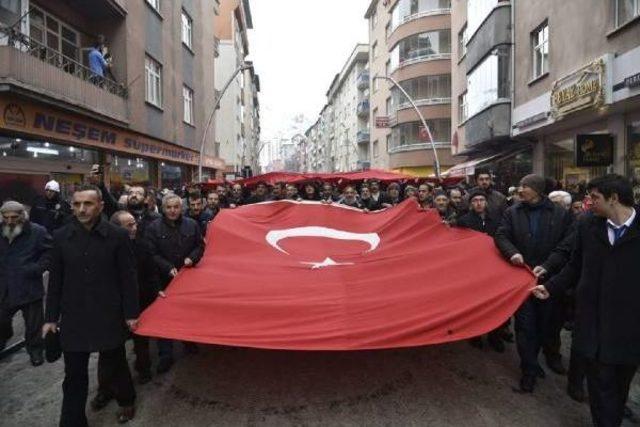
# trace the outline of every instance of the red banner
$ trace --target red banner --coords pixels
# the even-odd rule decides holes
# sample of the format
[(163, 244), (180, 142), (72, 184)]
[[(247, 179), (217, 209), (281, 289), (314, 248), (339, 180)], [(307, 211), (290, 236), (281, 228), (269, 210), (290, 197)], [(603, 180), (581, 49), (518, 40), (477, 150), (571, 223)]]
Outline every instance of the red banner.
[(459, 340), (485, 333), (499, 326), (515, 311), (528, 295), (533, 278), (526, 269), (514, 267), (504, 261), (487, 235), (446, 226), (435, 211), (421, 211), (415, 201), (409, 200), (393, 209), (369, 213), (341, 206), (306, 202), (271, 202), (222, 211), (209, 227), (207, 248), (203, 259), (195, 268), (183, 269), (169, 287), (165, 299), (160, 298), (142, 314), (138, 334), (206, 343), (263, 348), (309, 350), (350, 350), (417, 346)]

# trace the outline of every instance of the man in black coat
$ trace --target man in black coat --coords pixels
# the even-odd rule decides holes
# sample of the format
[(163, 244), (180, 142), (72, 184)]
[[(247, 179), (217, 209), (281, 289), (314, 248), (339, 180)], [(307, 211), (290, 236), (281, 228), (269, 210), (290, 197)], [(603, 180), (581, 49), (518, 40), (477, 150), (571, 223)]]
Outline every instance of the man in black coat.
[[(204, 242), (200, 228), (195, 220), (182, 215), (182, 200), (176, 195), (166, 195), (162, 202), (163, 217), (152, 223), (147, 230), (146, 237), (149, 242), (153, 260), (158, 271), (160, 286), (160, 296), (164, 297), (164, 289), (183, 267), (190, 268), (196, 265), (202, 257), (204, 252)], [(173, 340), (160, 339), (158, 343), (159, 361), (157, 369), (158, 374), (167, 372), (173, 364)], [(185, 350), (190, 353), (197, 352), (197, 347), (191, 343), (185, 343)]]
[(608, 175), (591, 181), (587, 188), (593, 202), (592, 214), (586, 214), (577, 221), (572, 257), (561, 272), (533, 290), (535, 296), (544, 300), (559, 294), (577, 283), (573, 350), (587, 360), (587, 380), (592, 417), (596, 426), (619, 426), (622, 421), (630, 384), (640, 363), (640, 262), (640, 213), (635, 209), (632, 186), (626, 178), (618, 175)]
[[(137, 236), (141, 238), (145, 235), (147, 227), (157, 219), (160, 218), (160, 214), (154, 211), (150, 210), (145, 201), (147, 200), (147, 191), (144, 187), (138, 186), (131, 186), (127, 193), (127, 204), (126, 209), (135, 219), (137, 226)], [(114, 215), (112, 214), (110, 218)]]
[(100, 190), (94, 186), (83, 186), (73, 194), (72, 206), (75, 218), (67, 225), (54, 233), (50, 270), (50, 282), (47, 296), (46, 319), (42, 334), (60, 332), (60, 341), (64, 356), (65, 370), (60, 426), (87, 426), (85, 410), (88, 390), (88, 362), (91, 352), (99, 352), (105, 366), (104, 381), (113, 385), (119, 405), (118, 422), (125, 422), (134, 417), (135, 392), (127, 363), (124, 345), (130, 330), (135, 329), (139, 312), (135, 260), (127, 232), (121, 228), (111, 224), (102, 217), (103, 202)]
[[(493, 180), (491, 172), (487, 169), (483, 168), (477, 168), (475, 172), (476, 187), (472, 188), (469, 193), (470, 194), (477, 190), (483, 191), (486, 195), (487, 199), (488, 211), (494, 218), (501, 218), (507, 206), (507, 198), (493, 187)], [(461, 206), (461, 210), (466, 212), (470, 208), (469, 205), (470, 200), (468, 196), (463, 199)]]
[(0, 208), (2, 234), (0, 238), (0, 351), (4, 348), (7, 341), (13, 336), (12, 319), (16, 312), (20, 310), (25, 321), (25, 336), (26, 348), (33, 366), (40, 366), (43, 362), (43, 341), (41, 335), (41, 331), (43, 323), (43, 307), (42, 300), (44, 295), (43, 274), (48, 268), (48, 255), (52, 246), (51, 237), (45, 228), (28, 221), (25, 207), (20, 203), (13, 201), (7, 201)]
[[(469, 196), (470, 209), (467, 213), (458, 219), (457, 226), (464, 228), (468, 228), (476, 231), (484, 233), (492, 237), (494, 236), (498, 226), (498, 221), (487, 212), (487, 205), (486, 194), (480, 190), (476, 190)], [(487, 334), (487, 340), (490, 346), (497, 352), (501, 353), (505, 351), (505, 346), (502, 339), (503, 329), (502, 326)], [(469, 341), (474, 347), (483, 348), (482, 337), (475, 337)]]
[[(527, 175), (521, 180), (522, 194), (522, 201), (507, 210), (495, 235), (495, 243), (505, 258), (515, 265), (528, 266), (540, 280), (544, 280), (559, 271), (569, 257), (567, 251), (555, 251), (562, 243), (572, 238), (572, 219), (569, 212), (554, 204), (544, 196), (545, 179), (536, 175)], [(537, 376), (544, 376), (544, 372), (538, 363), (538, 355), (542, 346), (546, 349), (555, 348), (555, 343), (548, 342), (554, 338), (550, 331), (554, 300), (540, 301), (532, 297), (524, 302), (515, 315), (516, 342), (521, 362), (522, 377), (520, 381), (520, 389), (524, 392), (533, 392)], [(565, 373), (558, 350), (554, 353), (545, 353), (547, 366), (556, 373)]]
[(67, 223), (72, 217), (71, 209), (69, 203), (60, 197), (60, 187), (58, 181), (52, 180), (45, 185), (45, 195), (39, 197), (35, 200), (31, 209), (30, 216), (31, 222), (45, 227), (50, 234)]

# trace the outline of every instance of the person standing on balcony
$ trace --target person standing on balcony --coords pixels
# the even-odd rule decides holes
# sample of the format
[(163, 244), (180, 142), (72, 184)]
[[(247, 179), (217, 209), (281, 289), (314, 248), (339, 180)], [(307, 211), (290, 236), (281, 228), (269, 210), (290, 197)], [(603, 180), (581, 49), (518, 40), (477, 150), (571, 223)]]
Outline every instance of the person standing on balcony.
[(90, 78), (91, 82), (99, 86), (103, 85), (105, 78), (105, 74), (108, 70), (110, 66), (103, 54), (104, 42), (101, 36), (89, 52), (88, 57), (89, 67), (91, 71), (91, 76)]

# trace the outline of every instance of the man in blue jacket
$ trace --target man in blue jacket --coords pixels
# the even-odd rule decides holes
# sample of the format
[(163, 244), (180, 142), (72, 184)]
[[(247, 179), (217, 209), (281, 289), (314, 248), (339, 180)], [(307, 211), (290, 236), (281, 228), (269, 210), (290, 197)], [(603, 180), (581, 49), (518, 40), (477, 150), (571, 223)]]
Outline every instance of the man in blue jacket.
[(12, 320), (16, 312), (20, 310), (25, 321), (25, 334), (26, 348), (33, 366), (40, 366), (43, 362), (43, 341), (40, 333), (43, 323), (43, 298), (44, 294), (43, 279), (43, 274), (47, 269), (49, 252), (52, 246), (51, 237), (45, 228), (29, 221), (25, 208), (22, 204), (14, 201), (7, 201), (0, 208), (2, 231), (0, 238), (0, 349), (4, 348), (8, 339), (13, 335)]

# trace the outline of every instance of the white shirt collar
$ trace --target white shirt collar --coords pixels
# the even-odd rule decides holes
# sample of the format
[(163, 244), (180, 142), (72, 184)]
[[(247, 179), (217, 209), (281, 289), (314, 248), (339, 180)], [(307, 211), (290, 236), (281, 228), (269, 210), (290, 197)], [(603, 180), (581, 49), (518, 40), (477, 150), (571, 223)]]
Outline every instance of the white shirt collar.
[(627, 226), (625, 227), (629, 228), (630, 227), (635, 219), (636, 215), (636, 211), (637, 210), (633, 209), (631, 214), (627, 220), (622, 224), (618, 226), (609, 219), (607, 221), (608, 225), (616, 229)]

